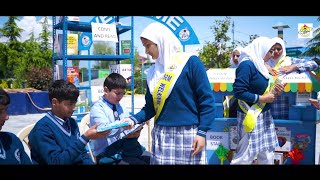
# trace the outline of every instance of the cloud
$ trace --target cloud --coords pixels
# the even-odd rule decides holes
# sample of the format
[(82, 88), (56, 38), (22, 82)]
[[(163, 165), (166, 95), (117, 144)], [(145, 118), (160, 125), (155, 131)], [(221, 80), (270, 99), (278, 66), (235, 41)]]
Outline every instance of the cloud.
[[(30, 38), (31, 32), (33, 32), (36, 39), (37, 38), (38, 38), (42, 30), (42, 28), (41, 21), (42, 23), (44, 21), (44, 17), (38, 17), (38, 18), (35, 16), (24, 16), (18, 21), (16, 21), (18, 27), (22, 29), (24, 29), (23, 30), (20, 35), (21, 35), (20, 40), (22, 42)], [(51, 18), (48, 18), (49, 31), (51, 32), (52, 30), (52, 22)]]

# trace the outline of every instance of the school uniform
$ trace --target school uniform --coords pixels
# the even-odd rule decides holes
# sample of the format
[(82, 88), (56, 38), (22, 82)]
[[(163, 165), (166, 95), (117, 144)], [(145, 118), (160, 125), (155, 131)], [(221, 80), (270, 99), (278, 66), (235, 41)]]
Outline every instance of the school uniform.
[(85, 136), (80, 134), (77, 122), (72, 118), (68, 118), (64, 120), (56, 116), (49, 111), (45, 116), (38, 121), (28, 136), (31, 148), (31, 159), (39, 164), (63, 165), (86, 164), (95, 164), (92, 160), (85, 147), (89, 140)]
[(22, 143), (18, 137), (14, 134), (9, 132), (0, 132), (0, 164), (6, 165), (5, 164), (9, 165), (9, 164), (13, 165), (26, 164), (32, 164), (32, 163), (27, 153), (25, 152), (24, 147)]

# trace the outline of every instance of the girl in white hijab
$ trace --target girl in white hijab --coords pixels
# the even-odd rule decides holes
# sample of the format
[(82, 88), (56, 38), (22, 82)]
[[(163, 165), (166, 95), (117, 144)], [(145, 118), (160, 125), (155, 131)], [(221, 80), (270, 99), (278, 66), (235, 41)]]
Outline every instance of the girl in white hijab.
[[(284, 40), (278, 37), (274, 37), (276, 38), (272, 38), (275, 44), (273, 47), (274, 51), (273, 57), (265, 64), (270, 74), (276, 78), (283, 79), (283, 77), (292, 72), (303, 73), (303, 72), (317, 70), (318, 66), (316, 62), (312, 60), (308, 60), (300, 58), (293, 58), (286, 55), (286, 49)], [(271, 112), (274, 119), (289, 119), (289, 96), (277, 96), (275, 100), (272, 104), (271, 107)]]
[[(224, 97), (223, 105), (224, 113), (224, 117), (236, 117), (236, 110), (238, 105), (237, 100), (232, 96), (234, 95), (229, 95)], [(231, 68), (237, 68), (239, 63), (238, 59), (239, 59), (240, 56), (244, 49), (245, 48), (240, 47), (236, 47), (232, 52), (231, 54), (230, 61), (231, 66), (228, 67)]]
[(170, 62), (170, 58), (174, 53), (181, 52), (182, 50), (182, 46), (180, 42), (174, 34), (167, 28), (163, 25), (159, 23), (152, 23), (144, 29), (140, 36), (144, 38), (148, 39), (156, 44), (157, 44), (158, 52), (158, 56), (156, 59), (154, 52), (146, 52), (147, 54), (151, 53), (150, 54), (155, 61), (155, 65), (150, 67), (148, 70), (147, 78), (147, 82), (149, 87), (150, 93), (152, 94), (155, 86), (162, 76), (164, 75), (165, 71), (168, 67)]
[(147, 75), (147, 91), (145, 96), (146, 102), (145, 106), (136, 114), (129, 117), (123, 120), (130, 122), (130, 127), (137, 123), (142, 123), (154, 117), (154, 126), (151, 133), (152, 139), (152, 153), (151, 164), (206, 164), (206, 133), (212, 126), (212, 120), (215, 116), (214, 96), (206, 73), (206, 70), (199, 57), (187, 53), (181, 52), (182, 46), (180, 42), (174, 34), (165, 26), (159, 23), (152, 23), (143, 30), (140, 37), (147, 54), (152, 56), (155, 60), (155, 65), (151, 66)]
[(239, 63), (238, 60), (241, 54), (244, 49), (243, 47), (236, 47), (232, 52), (230, 60), (231, 66), (228, 68), (237, 68)]
[[(238, 123), (237, 128), (239, 141), (236, 150), (236, 154), (230, 164), (252, 164), (253, 161), (257, 156), (258, 164), (273, 164), (274, 149), (278, 146), (278, 142), (273, 121), (270, 110), (270, 103), (274, 102), (275, 95), (269, 92), (269, 74), (267, 69), (264, 64), (264, 63), (270, 59), (273, 53), (273, 49), (272, 48), (274, 44), (270, 38), (264, 37), (257, 37), (252, 43), (245, 47), (239, 59), (239, 65), (236, 71), (236, 78), (233, 85), (234, 95), (240, 101), (237, 114), (237, 119)], [(255, 104), (262, 108), (256, 108), (255, 111), (258, 110), (257, 116), (253, 115), (255, 122), (253, 128), (248, 130), (248, 129), (244, 120), (251, 111), (251, 109)], [(275, 91), (283, 91), (283, 87), (279, 86)]]
[(279, 74), (278, 69), (279, 68), (284, 66), (288, 66), (292, 64), (290, 58), (286, 57), (286, 52), (285, 43), (282, 38), (276, 37), (271, 39), (275, 42), (274, 49), (275, 50), (273, 56), (267, 63), (266, 61), (266, 66), (271, 75), (273, 75), (274, 76)]

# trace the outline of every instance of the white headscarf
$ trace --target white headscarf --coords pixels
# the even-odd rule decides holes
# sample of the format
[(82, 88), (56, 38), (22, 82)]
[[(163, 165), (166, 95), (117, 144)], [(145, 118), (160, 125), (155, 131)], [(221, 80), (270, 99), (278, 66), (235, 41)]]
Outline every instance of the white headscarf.
[(243, 54), (242, 52), (239, 58), (239, 65), (242, 61), (247, 60), (251, 60), (259, 72), (267, 79), (269, 79), (269, 73), (265, 65), (264, 66), (264, 61), (263, 59), (267, 54), (274, 44), (274, 41), (271, 39), (267, 37), (259, 37), (254, 40), (247, 46), (244, 49)]
[(160, 23), (156, 22), (148, 25), (143, 31), (140, 36), (149, 40), (156, 44), (159, 52), (159, 57), (155, 60), (155, 65), (150, 67), (148, 70), (147, 78), (147, 82), (149, 87), (150, 93), (153, 94), (154, 87), (164, 74), (166, 69), (169, 64), (170, 58), (172, 54), (182, 50), (182, 46), (180, 42), (176, 36), (165, 26)]
[(279, 43), (282, 47), (283, 52), (281, 56), (279, 57), (280, 58), (275, 60), (278, 61), (279, 60), (286, 56), (286, 49), (284, 40), (278, 37), (276, 37), (271, 39), (274, 41), (274, 44)]
[[(285, 47), (283, 39), (282, 39), (278, 37), (274, 37), (273, 39), (272, 37), (272, 42), (273, 40), (274, 44), (278, 43), (280, 44), (282, 48), (282, 52), (281, 56), (277, 59), (273, 59), (271, 56), (270, 60), (266, 63), (268, 64), (272, 67), (275, 67), (280, 59), (281, 59), (286, 56), (287, 56), (286, 49), (286, 47)], [(287, 64), (287, 65), (291, 64), (291, 60), (290, 59), (284, 62), (287, 62), (285, 63), (280, 63), (283, 65)]]
[(238, 64), (235, 64), (233, 60), (233, 54), (236, 50), (237, 51), (240, 53), (240, 56), (244, 49), (243, 47), (236, 47), (232, 52), (230, 60), (231, 65), (230, 68), (237, 68), (239, 64), (239, 62), (238, 60)]

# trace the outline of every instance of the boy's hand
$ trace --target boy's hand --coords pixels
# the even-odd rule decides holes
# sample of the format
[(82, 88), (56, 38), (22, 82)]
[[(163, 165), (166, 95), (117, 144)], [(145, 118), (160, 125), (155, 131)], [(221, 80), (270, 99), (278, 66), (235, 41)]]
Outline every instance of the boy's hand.
[(131, 133), (124, 137), (127, 138), (138, 138), (140, 136), (141, 130), (144, 128), (141, 128), (141, 129), (135, 132)]
[(90, 127), (84, 134), (88, 139), (98, 139), (106, 137), (111, 131), (112, 130), (101, 131), (103, 132), (97, 132), (96, 128), (101, 124), (98, 123), (96, 124), (95, 125)]
[(127, 117), (128, 118), (124, 118), (124, 119), (120, 121), (125, 122), (129, 122), (129, 125), (127, 126), (122, 127), (125, 129), (125, 130), (133, 128), (135, 123), (134, 122), (131, 118)]

